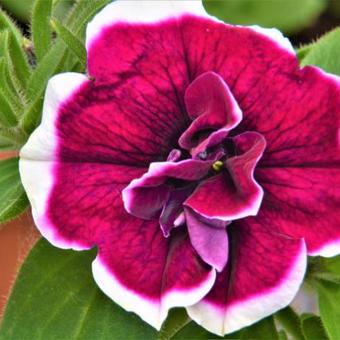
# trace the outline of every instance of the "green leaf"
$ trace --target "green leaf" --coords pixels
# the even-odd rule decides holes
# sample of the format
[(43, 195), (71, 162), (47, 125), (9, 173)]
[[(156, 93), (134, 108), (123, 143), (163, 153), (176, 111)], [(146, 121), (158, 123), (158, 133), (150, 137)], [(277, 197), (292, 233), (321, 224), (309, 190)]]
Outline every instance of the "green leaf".
[(76, 252), (69, 250), (61, 250), (51, 246), (46, 240), (41, 240), (33, 249), (21, 269), (8, 303), (0, 332), (0, 340), (17, 339), (26, 340), (33, 339), (55, 340), (66, 339), (98, 340), (127, 339), (155, 339), (157, 334), (155, 330), (142, 321), (134, 313), (128, 313), (116, 305), (100, 291), (93, 279), (91, 269), (91, 263), (95, 256), (95, 251)]
[(278, 339), (281, 340), (288, 340), (288, 337), (284, 330), (280, 330), (278, 333)]
[(275, 326), (273, 317), (268, 317), (251, 326), (244, 328), (237, 332), (236, 332), (224, 337), (230, 339), (269, 339), (274, 340), (279, 338), (279, 336)]
[(324, 327), (327, 333), (331, 340), (336, 340), (340, 339), (340, 322), (339, 324), (340, 316), (339, 302), (340, 300), (340, 285), (335, 283), (323, 281), (318, 281), (317, 287), (319, 298), (319, 302), (320, 316)]
[(28, 61), (27, 56), (23, 48), (22, 44), (20, 44), (13, 34), (14, 33), (9, 32), (9, 53), (12, 65), (12, 69), (15, 74), (18, 81), (21, 85), (24, 90), (26, 87), (27, 81), (30, 75), (30, 67)]
[(299, 61), (301, 62), (306, 56), (310, 51), (313, 45), (314, 44), (307, 44), (300, 47), (296, 50), (296, 54)]
[(306, 278), (307, 281), (310, 281), (310, 284), (314, 286), (316, 280), (327, 281), (340, 284), (340, 256), (336, 256), (331, 258), (317, 257), (311, 258), (309, 259), (308, 270)]
[(306, 340), (313, 340), (317, 339), (320, 340), (325, 339), (327, 340), (328, 338), (323, 327), (320, 317), (317, 316), (312, 314), (303, 314), (301, 317), (301, 325), (303, 333), (304, 336)]
[(282, 326), (284, 330), (288, 333), (295, 339), (304, 339), (301, 328), (299, 316), (295, 313), (291, 307), (286, 307), (275, 314), (275, 317)]
[(9, 102), (3, 93), (0, 87), (0, 125), (4, 126), (5, 127), (11, 127), (16, 126), (18, 122), (15, 114)]
[(69, 30), (61, 24), (58, 20), (54, 19), (52, 22), (52, 27), (54, 28), (58, 35), (64, 42), (69, 49), (71, 51), (77, 56), (83, 67), (87, 66), (86, 65), (86, 50), (84, 44)]
[(171, 310), (168, 317), (166, 321), (163, 325), (157, 337), (158, 340), (165, 340), (173, 338), (181, 329), (191, 322), (192, 322), (190, 318), (188, 316), (184, 308), (177, 308), (172, 310)]
[[(58, 39), (58, 40), (40, 62), (28, 81), (27, 92), (27, 96), (31, 104), (25, 113), (21, 126), (26, 133), (29, 134), (33, 131), (40, 119), (41, 108), (42, 104), (44, 90), (50, 77), (59, 72), (70, 71), (69, 64), (65, 62), (69, 59), (66, 58), (68, 50), (65, 47), (63, 42)], [(109, 0), (98, 0), (94, 1), (80, 0), (75, 4), (74, 8), (66, 22), (70, 31), (76, 32), (76, 36), (80, 35), (89, 19), (101, 9), (105, 5), (111, 1)]]
[(21, 32), (18, 28), (14, 23), (12, 19), (0, 8), (0, 30), (8, 29), (9, 30), (12, 32), (20, 44), (21, 41), (22, 42), (23, 37)]
[(21, 100), (19, 101), (24, 101), (22, 94), (22, 90), (23, 90), (22, 86), (17, 78), (14, 68), (12, 57), (10, 54), (10, 30), (2, 30), (0, 33), (0, 57), (3, 61), (3, 72), (0, 77), (5, 77), (6, 81), (4, 83), (10, 87), (10, 91), (12, 95), (9, 97), (15, 96)]
[(86, 26), (89, 21), (98, 11), (111, 2), (111, 0), (99, 0), (93, 1), (83, 0), (79, 0), (74, 7), (66, 23), (67, 27), (73, 32), (75, 32), (77, 37), (82, 37)]
[(36, 0), (33, 7), (32, 18), (32, 35), (35, 52), (38, 62), (39, 62), (48, 51), (51, 45), (51, 37), (50, 20), (52, 9), (52, 0)]
[[(258, 322), (253, 325), (244, 328), (239, 331), (224, 336), (224, 339), (269, 339), (273, 340), (278, 339), (278, 334), (272, 317), (268, 317)], [(183, 327), (176, 332), (171, 339), (177, 340), (198, 339), (219, 339), (221, 338), (209, 332), (198, 325), (192, 321), (188, 323), (183, 323)]]
[(27, 95), (31, 102), (42, 96), (47, 84), (49, 78), (55, 74), (58, 67), (61, 59), (65, 52), (65, 48), (61, 42), (58, 42), (43, 58), (37, 66), (30, 78), (28, 82), (27, 91)]
[(13, 109), (13, 110), (18, 117), (22, 115), (23, 111), (23, 104), (21, 99), (22, 98), (18, 96), (14, 90), (14, 86), (9, 74), (8, 70), (8, 66), (4, 57), (0, 57), (0, 91), (5, 97), (8, 101)]
[(298, 31), (307, 26), (315, 20), (325, 8), (327, 3), (325, 0), (298, 0), (300, 1), (293, 0), (258, 1), (250, 0), (234, 1), (226, 0), (205, 0), (204, 5), (209, 13), (218, 17), (228, 23), (234, 24), (249, 25), (256, 24), (265, 27), (275, 27), (286, 33), (293, 33)]
[(18, 158), (10, 158), (12, 159), (4, 160), (0, 161), (0, 223), (6, 222), (14, 218), (24, 211), (29, 205), (29, 203), (24, 190), (21, 183), (18, 167)]
[(337, 28), (321, 37), (318, 41), (313, 44), (308, 52), (301, 62), (301, 66), (310, 65), (314, 65), (319, 67), (323, 69), (324, 71), (338, 75), (340, 75), (340, 51), (339, 47), (340, 41), (340, 28)]
[(7, 0), (0, 0), (1, 7), (3, 7), (11, 13), (17, 18), (23, 21), (28, 21), (29, 19), (30, 14), (32, 5), (34, 1), (35, 0), (23, 0), (19, 1)]

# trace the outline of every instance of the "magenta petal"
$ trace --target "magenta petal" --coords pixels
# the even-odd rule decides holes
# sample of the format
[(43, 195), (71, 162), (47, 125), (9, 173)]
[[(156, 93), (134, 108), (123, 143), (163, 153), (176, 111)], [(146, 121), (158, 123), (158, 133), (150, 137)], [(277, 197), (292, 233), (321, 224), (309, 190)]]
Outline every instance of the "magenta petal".
[(210, 290), (215, 278), (215, 272), (201, 260), (192, 247), (186, 234), (176, 230), (172, 234), (171, 238), (165, 238), (160, 230), (158, 221), (147, 221), (133, 217), (125, 211), (120, 192), (133, 178), (141, 176), (147, 169), (106, 164), (84, 163), (56, 163), (54, 170), (54, 186), (51, 192), (47, 207), (46, 215), (39, 219), (37, 223), (44, 236), (59, 247), (83, 249), (97, 245), (100, 253), (93, 266), (95, 279), (100, 287), (116, 302), (128, 310), (136, 312), (146, 321), (159, 328), (166, 317), (168, 309), (174, 306), (189, 305), (197, 302)]
[(340, 216), (339, 212), (340, 202), (340, 172), (338, 167), (329, 167), (320, 163), (319, 166), (312, 167), (260, 168), (257, 171), (257, 177), (265, 192), (265, 199), (261, 208), (261, 218), (268, 223), (275, 220), (275, 224), (280, 231), (293, 237), (304, 237), (306, 242), (309, 255), (314, 255), (333, 256), (340, 253)]
[(211, 288), (215, 279), (215, 271), (203, 262), (192, 247), (186, 234), (178, 230), (173, 231), (171, 238), (165, 238), (159, 229), (159, 223), (150, 221), (146, 222), (126, 215), (122, 212), (121, 219), (115, 221), (109, 231), (104, 235), (99, 243), (99, 256), (93, 266), (95, 280), (106, 294), (127, 310), (135, 312), (150, 324), (159, 329), (166, 317), (169, 309), (173, 307), (192, 305), (200, 300)]
[(214, 287), (206, 297), (196, 305), (187, 308), (190, 316), (196, 321), (212, 332), (219, 334), (230, 333), (253, 323), (288, 305), (292, 300), (297, 292), (303, 279), (306, 267), (306, 250), (304, 241), (300, 239), (294, 239), (280, 233), (267, 222), (264, 225), (258, 217), (240, 220), (234, 223), (227, 228), (231, 240), (230, 261), (224, 271), (218, 275)]
[(189, 128), (183, 133), (179, 140), (180, 146), (188, 150), (198, 145), (202, 140), (198, 134), (203, 134), (203, 138), (208, 137), (204, 135), (220, 129), (224, 129), (224, 134), (219, 139), (216, 144), (226, 137), (226, 133), (240, 122), (242, 118), (242, 113), (238, 105), (224, 80), (217, 74), (213, 72), (207, 72), (193, 81), (187, 89), (185, 93), (185, 101), (187, 110), (190, 117), (193, 121)]
[(262, 189), (254, 178), (254, 169), (264, 150), (266, 143), (264, 139), (260, 134), (253, 132), (247, 132), (233, 138), (235, 147), (240, 154), (234, 157), (228, 158), (225, 163), (226, 169), (219, 174), (206, 180), (201, 183), (190, 197), (185, 201), (185, 205), (191, 208), (199, 214), (209, 218), (222, 219), (220, 220), (229, 221), (252, 215), (256, 215), (262, 201), (263, 193)]
[(214, 161), (203, 161), (191, 159), (177, 162), (169, 162), (151, 163), (148, 171), (142, 177), (134, 179), (122, 192), (125, 209), (134, 216), (148, 219), (155, 218), (169, 198), (171, 183), (166, 183), (170, 179), (176, 179), (186, 181), (193, 181), (198, 180), (206, 175), (209, 171), (213, 162)]
[(222, 271), (226, 264), (228, 259), (228, 237), (226, 227), (228, 223), (224, 221), (208, 219), (201, 216), (196, 213), (189, 208), (185, 208), (185, 216), (191, 243), (204, 262), (210, 265), (220, 272)]

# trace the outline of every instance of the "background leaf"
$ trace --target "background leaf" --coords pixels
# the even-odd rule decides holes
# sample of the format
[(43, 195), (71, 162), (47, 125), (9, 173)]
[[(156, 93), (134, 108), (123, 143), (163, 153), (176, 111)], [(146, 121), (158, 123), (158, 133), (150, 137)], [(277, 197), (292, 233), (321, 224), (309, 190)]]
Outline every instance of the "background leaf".
[(50, 20), (52, 9), (52, 0), (36, 0), (33, 7), (32, 20), (32, 36), (36, 57), (39, 62), (48, 51), (50, 47), (51, 43), (51, 37)]
[(300, 323), (300, 319), (299, 317), (294, 311), (291, 307), (287, 307), (275, 313), (275, 317), (287, 333), (291, 335), (294, 339), (299, 340), (303, 340), (304, 338), (301, 327)]
[(26, 195), (22, 186), (19, 174), (18, 165), (18, 158), (10, 158), (12, 159), (4, 160), (0, 161), (0, 223), (8, 221), (12, 219), (22, 212), (28, 207), (29, 203)]
[(0, 336), (1, 340), (16, 339), (42, 339), (46, 340), (55, 339), (94, 339), (98, 340), (107, 339), (152, 339), (156, 337), (156, 332), (132, 313), (127, 313), (117, 306), (101, 292), (94, 282), (91, 270), (91, 263), (95, 255), (95, 251), (79, 252), (57, 249), (44, 240), (40, 240), (28, 257), (21, 270), (8, 304), (1, 329)]
[(327, 5), (327, 1), (323, 0), (280, 0), (264, 1), (244, 0), (240, 1), (234, 0), (205, 0), (204, 4), (208, 12), (218, 17), (228, 23), (234, 24), (249, 25), (257, 24), (264, 27), (275, 27), (287, 33), (296, 32), (307, 26), (316, 18), (317, 18)]
[(52, 25), (55, 30), (59, 36), (64, 42), (69, 49), (71, 51), (76, 55), (82, 65), (82, 66), (85, 70), (86, 64), (86, 50), (84, 45), (72, 32), (62, 25), (59, 21), (55, 19), (55, 20), (52, 21)]
[(317, 285), (318, 292), (319, 296), (319, 302), (320, 316), (323, 324), (327, 333), (331, 340), (336, 340), (340, 339), (340, 311), (339, 307), (340, 295), (340, 285), (336, 283), (329, 282), (323, 281), (319, 281)]
[(340, 75), (340, 48), (339, 50), (340, 42), (340, 28), (337, 28), (321, 37), (318, 41), (312, 44), (304, 58), (300, 61), (301, 66), (310, 65), (314, 65), (319, 67), (323, 69), (324, 71), (338, 75)]
[(317, 339), (320, 340), (328, 339), (328, 338), (323, 327), (320, 317), (317, 316), (312, 314), (305, 314), (301, 316), (301, 326), (305, 340), (313, 340)]

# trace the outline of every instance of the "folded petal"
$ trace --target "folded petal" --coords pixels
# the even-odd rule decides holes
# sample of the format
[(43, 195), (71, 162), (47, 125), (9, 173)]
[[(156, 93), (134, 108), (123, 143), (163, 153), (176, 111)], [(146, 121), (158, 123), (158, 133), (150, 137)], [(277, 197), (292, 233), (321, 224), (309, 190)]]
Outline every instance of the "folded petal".
[(185, 208), (185, 218), (191, 243), (204, 262), (210, 265), (218, 271), (221, 272), (224, 268), (228, 259), (228, 237), (226, 227), (228, 223), (224, 221), (205, 218), (196, 213), (189, 208)]
[[(189, 127), (182, 135), (178, 141), (181, 147), (189, 150), (197, 146), (208, 137), (214, 140), (214, 144), (218, 144), (226, 137), (227, 133), (241, 121), (242, 117), (242, 113), (235, 99), (223, 79), (217, 74), (213, 72), (208, 72), (201, 75), (192, 82), (186, 90), (185, 95), (185, 102), (188, 114), (193, 121)], [(206, 142), (204, 147), (208, 148), (211, 144)], [(223, 135), (220, 130), (216, 135), (217, 130), (223, 129)], [(217, 134), (219, 137), (216, 141)], [(215, 139), (213, 136), (216, 134)]]
[(293, 239), (277, 232), (270, 224), (262, 224), (260, 218), (251, 217), (234, 223), (227, 228), (231, 241), (231, 247), (228, 265), (222, 273), (217, 276), (216, 283), (209, 294), (195, 306), (186, 307), (191, 318), (213, 333), (221, 335), (235, 331), (256, 322), (265, 317), (288, 305), (292, 300), (297, 292), (303, 279), (306, 267), (306, 252), (304, 240)]
[(199, 214), (208, 218), (219, 219), (226, 221), (242, 218), (251, 215), (256, 215), (262, 202), (263, 195), (263, 191), (259, 184), (254, 180), (254, 173), (255, 167), (263, 152), (266, 145), (264, 138), (260, 134), (253, 132), (247, 132), (232, 139), (237, 155), (226, 160), (225, 165), (226, 169), (223, 169), (221, 173), (202, 182), (193, 193), (185, 202), (185, 205), (189, 207)]
[[(125, 209), (134, 216), (147, 219), (159, 217), (160, 211), (169, 198), (171, 188), (176, 188), (171, 184), (171, 180), (180, 180), (190, 186), (190, 181), (196, 181), (207, 175), (212, 166), (213, 161), (205, 161), (189, 159), (177, 162), (167, 162), (151, 163), (148, 171), (142, 177), (134, 179), (122, 192)], [(193, 191), (189, 189), (188, 195)], [(184, 183), (182, 186), (185, 187)]]
[(278, 229), (282, 232), (293, 237), (304, 237), (306, 242), (308, 253), (310, 255), (332, 256), (340, 254), (340, 217), (339, 213), (340, 201), (340, 171), (336, 165), (333, 167), (327, 164), (319, 163), (319, 165), (302, 167), (270, 168), (261, 168), (257, 169), (257, 177), (265, 192), (265, 196), (261, 210), (263, 219), (267, 224), (274, 220)]

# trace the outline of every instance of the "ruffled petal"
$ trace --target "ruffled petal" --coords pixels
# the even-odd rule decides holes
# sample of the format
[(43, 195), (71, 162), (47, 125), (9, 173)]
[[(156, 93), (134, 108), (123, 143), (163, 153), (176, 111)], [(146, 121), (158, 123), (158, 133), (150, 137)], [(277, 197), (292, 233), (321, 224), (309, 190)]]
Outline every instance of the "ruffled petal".
[(196, 213), (189, 208), (185, 208), (185, 218), (191, 243), (204, 262), (210, 265), (218, 271), (221, 272), (224, 268), (228, 259), (228, 237), (226, 227), (228, 223), (224, 221), (205, 218)]
[(230, 260), (225, 270), (216, 278), (216, 283), (211, 291), (204, 299), (194, 306), (186, 307), (191, 318), (213, 333), (221, 335), (232, 332), (254, 323), (286, 306), (291, 302), (298, 290), (303, 279), (306, 267), (306, 250), (304, 240), (293, 239), (275, 231), (275, 225), (263, 224), (260, 218), (255, 217), (242, 220), (229, 226), (228, 230), (231, 240)]
[(190, 186), (190, 181), (196, 181), (207, 175), (212, 165), (213, 161), (204, 161), (190, 159), (177, 162), (167, 162), (151, 163), (149, 169), (142, 177), (134, 179), (122, 192), (124, 204), (127, 211), (134, 216), (147, 219), (158, 217), (161, 210), (169, 198), (171, 185), (170, 179), (185, 181), (187, 181)]
[(248, 132), (233, 138), (234, 145), (237, 151), (238, 155), (227, 159), (225, 163), (226, 169), (223, 169), (221, 173), (202, 182), (193, 193), (185, 202), (185, 205), (194, 210), (195, 212), (208, 218), (218, 219), (228, 221), (241, 218), (252, 215), (256, 215), (260, 207), (263, 196), (263, 191), (259, 184), (254, 180), (254, 173), (255, 167), (263, 152), (266, 145), (264, 138), (260, 134), (253, 132)]
[(334, 256), (340, 254), (340, 216), (338, 210), (340, 206), (340, 172), (337, 166), (332, 167), (322, 163), (313, 167), (261, 168), (257, 169), (257, 177), (265, 192), (265, 197), (261, 210), (264, 223), (270, 223), (274, 220), (279, 229), (284, 233), (293, 237), (304, 237), (305, 239), (309, 255)]
[(188, 114), (193, 121), (187, 130), (181, 136), (179, 140), (179, 144), (182, 148), (190, 150), (192, 148), (196, 147), (206, 139), (208, 134), (210, 141), (205, 141), (204, 146), (199, 148), (201, 150), (220, 143), (227, 135), (229, 131), (237, 125), (242, 120), (242, 113), (237, 103), (224, 80), (217, 74), (213, 72), (208, 72), (201, 75), (190, 84), (185, 93), (185, 101)]

